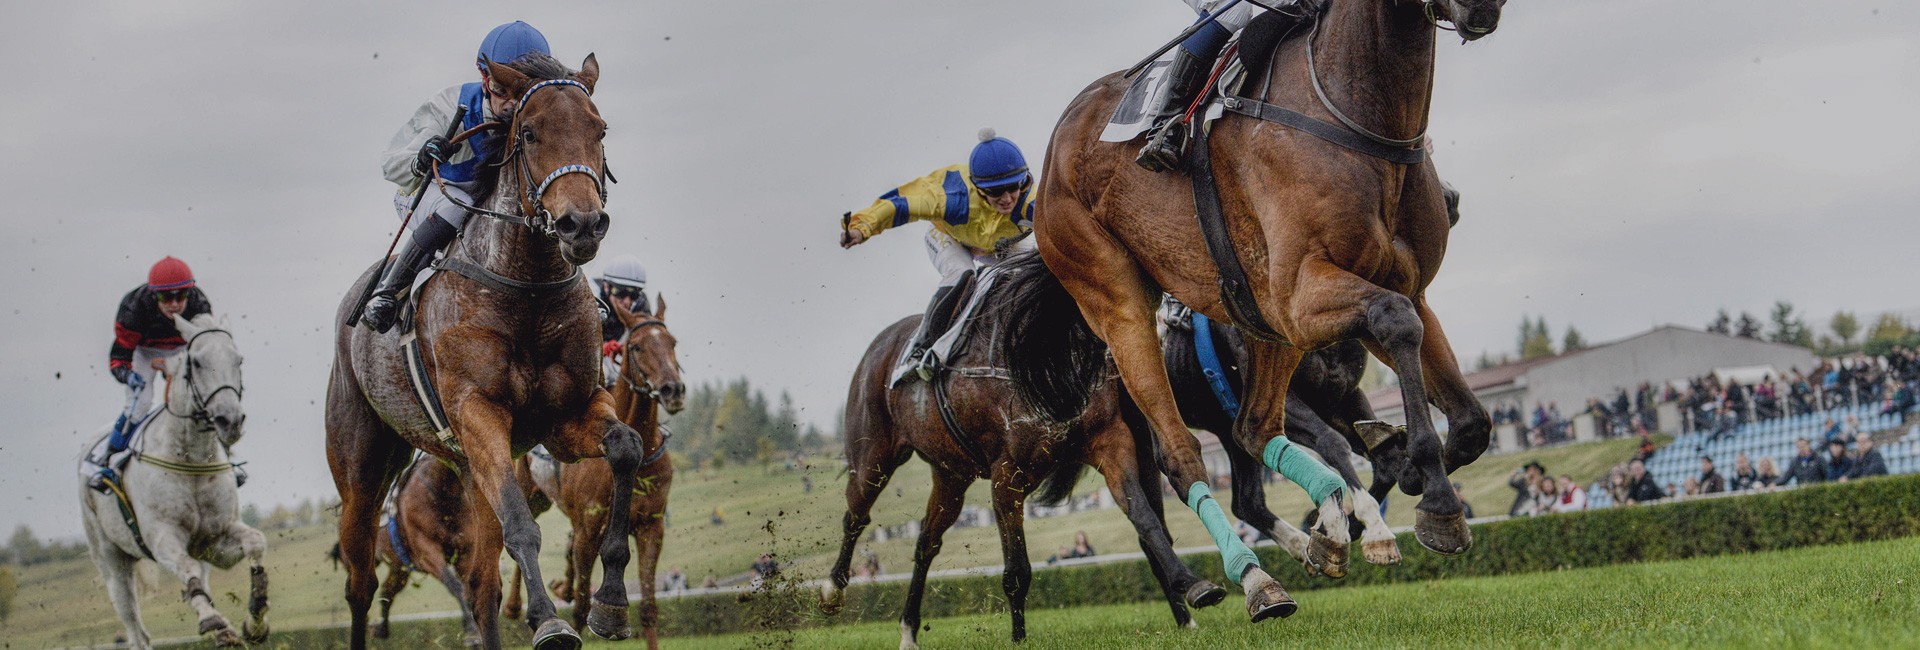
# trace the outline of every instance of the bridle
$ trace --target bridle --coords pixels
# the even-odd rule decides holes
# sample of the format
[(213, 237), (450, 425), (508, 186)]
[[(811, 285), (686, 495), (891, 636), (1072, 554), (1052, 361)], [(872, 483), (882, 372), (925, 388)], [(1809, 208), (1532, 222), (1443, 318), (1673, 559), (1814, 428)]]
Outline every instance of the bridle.
[[(627, 371), (629, 364), (622, 363), (620, 375), (622, 381), (633, 391), (637, 394), (645, 396), (652, 400), (657, 401), (661, 398), (660, 390), (643, 371), (636, 366), (631, 369), (641, 376), (642, 382), (635, 382)], [(652, 318), (640, 322), (627, 329), (626, 333), (622, 337), (622, 341), (630, 340), (634, 334), (644, 328), (656, 326), (665, 328), (666, 324), (663, 320)]]
[(192, 349), (194, 344), (200, 337), (213, 333), (226, 334), (231, 340), (232, 334), (225, 329), (211, 328), (196, 333), (187, 341), (183, 355), (187, 360), (186, 367), (181, 374), (182, 380), (186, 383), (193, 406), (193, 411), (184, 415), (173, 412), (171, 402), (162, 396), (163, 408), (174, 417), (186, 418), (202, 426), (211, 424), (212, 417), (208, 411), (208, 404), (223, 391), (231, 390), (239, 400), (243, 395), (243, 387), (239, 384), (223, 384), (214, 388), (211, 392), (202, 392), (201, 388), (194, 380)]
[[(534, 84), (523, 93), (508, 124), (510, 146), (506, 157), (500, 164), (517, 158), (520, 183), (525, 189), (522, 198), (521, 214), (508, 214), (467, 204), (446, 192), (444, 180), (438, 175), (438, 161), (434, 166), (434, 179), (448, 200), (471, 213), (514, 223), (528, 228), (550, 239), (557, 238), (555, 218), (542, 202), (546, 190), (559, 179), (570, 174), (583, 174), (592, 179), (603, 205), (609, 197), (606, 186), (611, 176), (605, 172), (604, 152), (600, 171), (586, 164), (569, 164), (561, 166), (543, 177), (537, 184), (530, 181), (534, 176), (529, 157), (525, 153), (524, 135), (530, 134), (530, 129), (521, 129), (520, 118), (533, 95), (544, 88), (569, 86), (576, 87), (591, 96), (591, 90), (583, 83), (570, 79), (551, 79)], [(457, 135), (448, 144), (457, 144), (479, 133), (502, 126), (499, 121), (488, 121)]]

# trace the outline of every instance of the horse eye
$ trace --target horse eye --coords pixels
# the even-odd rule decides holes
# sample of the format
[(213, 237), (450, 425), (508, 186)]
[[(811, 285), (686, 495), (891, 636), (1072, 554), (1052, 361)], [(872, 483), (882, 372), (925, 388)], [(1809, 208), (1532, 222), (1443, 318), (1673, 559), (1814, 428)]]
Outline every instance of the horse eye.
[(534, 130), (530, 127), (523, 127), (520, 133), (522, 140), (530, 144), (537, 142), (537, 139)]

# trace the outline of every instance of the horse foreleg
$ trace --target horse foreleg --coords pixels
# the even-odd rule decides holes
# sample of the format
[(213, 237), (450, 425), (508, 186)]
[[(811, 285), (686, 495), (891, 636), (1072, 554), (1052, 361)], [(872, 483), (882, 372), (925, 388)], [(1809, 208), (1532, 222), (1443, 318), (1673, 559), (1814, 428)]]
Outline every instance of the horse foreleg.
[(556, 592), (557, 598), (573, 602), (573, 620), (577, 626), (586, 626), (592, 609), (592, 574), (598, 550), (605, 545), (600, 536), (604, 533), (607, 519), (604, 513), (589, 512), (574, 520), (568, 538), (564, 582), (555, 583), (564, 587), (565, 594)]
[(1133, 526), (1140, 546), (1147, 557), (1150, 567), (1166, 596), (1176, 624), (1183, 627), (1195, 627), (1189, 607), (1202, 608), (1216, 604), (1224, 598), (1225, 590), (1210, 582), (1199, 578), (1174, 554), (1161, 514), (1150, 505), (1159, 500), (1157, 494), (1149, 495), (1142, 485), (1142, 462), (1151, 465), (1151, 453), (1136, 453), (1134, 436), (1126, 425), (1117, 422), (1105, 431), (1095, 436), (1088, 455), (1089, 461), (1103, 476), (1110, 492)]
[(1289, 405), (1294, 399), (1289, 390), (1292, 377), (1302, 358), (1299, 349), (1276, 343), (1251, 339), (1246, 342), (1252, 376), (1263, 380), (1251, 382), (1232, 436), (1245, 452), (1258, 453), (1262, 464), (1302, 488), (1317, 507), (1320, 517), (1308, 534), (1307, 561), (1328, 577), (1343, 578), (1347, 569), (1351, 538), (1348, 529), (1344, 493), (1350, 489), (1339, 475), (1326, 465), (1317, 454), (1287, 438)]
[(1026, 638), (1025, 601), (1031, 583), (1032, 571), (1026, 548), (1024, 529), (1024, 496), (1035, 486), (1028, 473), (1008, 462), (995, 463), (992, 473), (992, 504), (1000, 536), (1005, 570), (1002, 577), (1003, 590), (1007, 596), (1011, 619), (1011, 637), (1014, 642), (1020, 642)]
[(1421, 368), (1425, 379), (1431, 386), (1429, 397), (1447, 418), (1449, 429), (1444, 448), (1445, 471), (1449, 474), (1479, 458), (1487, 449), (1490, 441), (1491, 421), (1485, 409), (1466, 382), (1440, 323), (1422, 295), (1415, 303), (1425, 333), (1420, 350)]
[[(151, 647), (151, 641), (141, 619), (137, 592), (135, 586), (135, 568), (138, 558), (125, 554), (98, 530), (99, 525), (90, 514), (85, 523), (91, 556), (102, 576), (117, 614), (126, 629), (128, 647), (137, 650), (146, 650)], [(93, 499), (92, 493), (88, 491), (82, 498)]]
[(503, 586), (505, 595), (501, 611), (502, 616), (509, 618), (519, 618), (523, 608), (523, 603), (521, 597), (521, 584), (523, 576), (519, 567), (514, 565), (511, 580)]
[[(608, 517), (599, 551), (603, 572), (602, 584), (593, 595), (588, 616), (588, 626), (593, 633), (604, 638), (617, 640), (631, 637), (633, 632), (628, 620), (628, 600), (623, 577), (631, 558), (628, 540), (631, 528), (630, 514), (636, 473), (644, 454), (639, 434), (617, 418), (611, 396), (606, 390), (596, 390), (593, 401), (582, 417), (562, 425), (549, 442), (549, 450), (559, 443), (571, 454), (593, 457), (592, 441), (599, 440), (597, 452), (606, 459), (613, 477), (605, 503)], [(537, 583), (529, 580), (529, 590), (538, 588)]]
[(1345, 435), (1337, 430), (1303, 400), (1289, 393), (1286, 428), (1289, 438), (1316, 451), (1326, 465), (1338, 474), (1353, 499), (1354, 516), (1364, 525), (1361, 536), (1363, 559), (1372, 564), (1395, 564), (1401, 559), (1394, 537), (1381, 514), (1379, 502), (1363, 487), (1351, 460), (1352, 448)]
[[(184, 586), (182, 598), (198, 614), (198, 632), (203, 635), (211, 633), (216, 644), (220, 646), (236, 646), (242, 643), (241, 636), (215, 607), (207, 586), (208, 566), (188, 553), (184, 532), (173, 527), (149, 524), (146, 531), (147, 540), (155, 560), (164, 568), (178, 577)], [(154, 518), (148, 516), (147, 521), (154, 522)]]
[[(536, 650), (570, 649), (580, 647), (580, 637), (567, 622), (558, 618), (552, 600), (543, 592), (538, 560), (541, 534), (519, 485), (513, 479), (513, 463), (508, 444), (512, 422), (510, 412), (496, 404), (475, 398), (461, 401), (454, 408), (454, 428), (468, 457), (462, 479), (472, 487), (468, 496), (469, 510), (476, 510), (484, 503), (494, 517), (472, 516), (474, 555), (484, 555), (493, 541), (497, 539), (522, 570), (527, 596), (527, 624), (534, 630), (533, 643)], [(474, 601), (475, 616), (491, 620), (499, 605), (497, 588), (492, 595), (493, 600), (483, 604), (477, 600), (485, 594), (468, 593)], [(477, 570), (476, 573), (491, 573), (497, 585), (498, 571)], [(497, 558), (499, 546), (493, 546), (493, 557)]]
[[(504, 530), (499, 520), (476, 494), (477, 484), (468, 472), (463, 475), (462, 488), (466, 493), (462, 501), (462, 511), (456, 514), (466, 522), (456, 530), (461, 537), (446, 541), (448, 545), (430, 550), (431, 542), (415, 543), (420, 558), (447, 558), (453, 560), (450, 564), (440, 560), (416, 559), (421, 570), (434, 572), (461, 606), (467, 648), (494, 650), (504, 647), (495, 614), (498, 610), (502, 589), (499, 567), (499, 558), (504, 546)], [(528, 620), (531, 626), (534, 620), (530, 614)]]
[(242, 556), (249, 562), (250, 587), (247, 605), (249, 617), (241, 626), (247, 643), (258, 644), (265, 642), (269, 633), (266, 617), (269, 609), (268, 590), (268, 578), (263, 562), (267, 544), (263, 533), (237, 520), (229, 524), (226, 537), (213, 549), (213, 554), (221, 559), (215, 563), (223, 568), (229, 567)]
[(634, 536), (635, 541), (637, 578), (641, 591), (638, 619), (649, 650), (658, 650), (658, 608), (656, 598), (656, 577), (658, 560), (662, 550), (664, 538), (664, 527), (661, 516), (665, 508), (664, 492), (655, 492), (638, 510), (644, 515), (636, 520)]
[(956, 521), (963, 506), (966, 489), (972, 482), (971, 476), (946, 473), (936, 468), (933, 475), (933, 484), (920, 536), (916, 543), (913, 572), (908, 594), (901, 615), (901, 650), (913, 650), (918, 648), (917, 635), (921, 621), (921, 610), (930, 565), (941, 549), (943, 535)]

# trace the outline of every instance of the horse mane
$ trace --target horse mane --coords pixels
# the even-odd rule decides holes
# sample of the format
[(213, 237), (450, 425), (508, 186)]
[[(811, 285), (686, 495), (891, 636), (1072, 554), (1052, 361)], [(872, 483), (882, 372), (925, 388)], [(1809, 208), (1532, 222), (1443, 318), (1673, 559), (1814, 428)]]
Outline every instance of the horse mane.
[(1055, 422), (1070, 422), (1084, 411), (1097, 385), (1105, 379), (1108, 364), (1105, 344), (1094, 334), (1074, 300), (1036, 252), (1018, 254), (999, 266), (1005, 275), (997, 284), (1004, 293), (996, 302), (1007, 316), (1005, 323), (1008, 333), (1001, 346), (1016, 391), (1027, 404)]
[[(503, 167), (511, 139), (511, 134), (506, 133), (507, 125), (512, 124), (516, 110), (494, 116), (502, 126), (492, 130), (497, 137), (489, 138), (484, 151), (477, 150), (475, 154), (481, 161), (475, 179), (475, 189), (471, 193), (476, 205), (483, 205), (490, 200), (498, 184), (500, 171)], [(514, 61), (500, 64), (524, 75), (534, 82), (571, 78), (576, 72), (551, 56), (535, 52)]]

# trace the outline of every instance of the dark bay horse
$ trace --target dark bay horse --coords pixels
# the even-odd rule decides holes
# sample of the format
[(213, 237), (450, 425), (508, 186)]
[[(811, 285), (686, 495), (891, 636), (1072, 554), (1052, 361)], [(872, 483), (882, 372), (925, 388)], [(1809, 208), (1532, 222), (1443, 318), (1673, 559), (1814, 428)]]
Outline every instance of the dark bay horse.
[[(417, 337), (421, 352), (421, 371), (445, 408), (447, 427), (436, 427), (409, 384), (400, 328), (383, 334), (344, 325), (374, 270), (362, 275), (343, 301), (327, 404), (328, 459), (342, 500), (339, 542), (347, 569), (352, 647), (365, 648), (367, 613), (374, 595), (375, 517), (389, 484), (414, 447), (455, 465), (465, 479), (470, 498), (494, 516), (471, 518), (474, 555), (497, 558), (502, 546), (524, 572), (529, 588), (528, 620), (536, 649), (578, 648), (580, 639), (539, 586), (539, 530), (513, 474), (513, 459), (539, 443), (564, 462), (603, 456), (613, 465), (608, 542), (600, 551), (607, 576), (593, 602), (588, 627), (603, 637), (630, 637), (623, 574), (630, 555), (626, 542), (633, 476), (642, 455), (639, 434), (619, 420), (611, 394), (600, 385), (598, 313), (577, 266), (593, 259), (610, 221), (603, 208), (604, 124), (589, 96), (600, 72), (591, 55), (576, 74), (548, 57), (536, 56), (513, 63), (489, 65), (493, 84), (520, 101), (497, 139), (506, 143), (488, 157), (492, 187), (476, 216), (438, 264), (445, 269), (417, 290)], [(499, 608), (499, 573), (481, 571), (465, 595), (473, 610)], [(482, 630), (487, 648), (501, 645), (496, 631)]]
[[(620, 374), (611, 390), (616, 411), (622, 420), (640, 433), (645, 456), (639, 467), (629, 515), (636, 549), (635, 565), (641, 592), (639, 611), (641, 628), (650, 649), (657, 648), (658, 625), (655, 574), (664, 539), (664, 517), (674, 471), (668, 455), (659, 410), (674, 414), (683, 409), (686, 389), (675, 353), (676, 341), (665, 322), (666, 304), (662, 295), (655, 309), (633, 313), (613, 303), (612, 310), (625, 327)], [(565, 578), (552, 583), (555, 597), (575, 602), (573, 615), (576, 625), (585, 625), (596, 553), (603, 545), (610, 517), (607, 501), (614, 478), (611, 466), (605, 459), (585, 459), (567, 466), (528, 454), (520, 459), (515, 468), (536, 516), (556, 504), (571, 522)], [(505, 606), (508, 617), (516, 616), (521, 608), (518, 569)]]
[[(1187, 606), (1206, 607), (1224, 598), (1224, 590), (1194, 575), (1175, 555), (1163, 524), (1159, 491), (1140, 481), (1143, 468), (1152, 467), (1152, 441), (1134, 437), (1139, 421), (1114, 381), (1098, 341), (1085, 330), (1048, 329), (1036, 324), (1059, 320), (1063, 311), (1079, 317), (1065, 294), (1036, 292), (1032, 278), (1048, 277), (1040, 260), (1029, 254), (1004, 263), (975, 316), (967, 339), (955, 345), (950, 365), (932, 380), (888, 388), (891, 366), (911, 337), (920, 316), (906, 318), (885, 329), (868, 349), (853, 378), (846, 410), (847, 502), (842, 544), (821, 598), (823, 609), (836, 612), (849, 579), (852, 556), (874, 502), (898, 467), (917, 454), (933, 468), (933, 488), (916, 548), (912, 582), (901, 616), (902, 648), (916, 648), (928, 568), (941, 547), (942, 536), (959, 517), (968, 485), (980, 478), (992, 480), (991, 499), (1006, 566), (1003, 579), (1015, 641), (1025, 638), (1024, 605), (1032, 574), (1023, 531), (1024, 504), (1030, 497), (1043, 504), (1067, 498), (1087, 464), (1097, 468), (1132, 524), (1178, 624), (1192, 624)], [(1068, 396), (1058, 408), (1042, 408), (1018, 398), (1017, 384), (1057, 382)], [(1073, 357), (1070, 369), (1051, 376), (1020, 359), (1044, 348)], [(936, 383), (945, 383), (958, 433), (951, 432), (936, 404)]]
[[(1466, 551), (1472, 539), (1446, 473), (1478, 458), (1487, 446), (1491, 423), (1464, 381), (1453, 352), (1424, 294), (1445, 255), (1449, 224), (1441, 186), (1432, 162), (1401, 163), (1361, 153), (1280, 124), (1229, 114), (1211, 127), (1212, 148), (1197, 142), (1193, 154), (1206, 154), (1226, 223), (1226, 246), (1243, 261), (1252, 307), (1238, 316), (1270, 324), (1274, 339), (1249, 342), (1253, 377), (1233, 434), (1245, 449), (1268, 453), (1283, 438), (1288, 385), (1303, 352), (1357, 338), (1398, 373), (1408, 413), (1408, 468), (1397, 482), (1407, 494), (1425, 494), (1416, 508), (1416, 538), (1429, 549), (1448, 554)], [(1162, 291), (1216, 320), (1231, 319), (1219, 269), (1195, 220), (1195, 193), (1186, 175), (1149, 173), (1132, 163), (1137, 144), (1099, 142), (1103, 126), (1129, 85), (1117, 72), (1091, 84), (1066, 109), (1051, 139), (1037, 202), (1046, 212), (1035, 219), (1038, 248), (1101, 339), (1108, 343), (1125, 386), (1143, 410), (1165, 455), (1163, 469), (1176, 484), (1202, 488), (1206, 477), (1197, 442), (1184, 430), (1155, 331), (1155, 313)], [(1305, 36), (1280, 41), (1265, 75), (1266, 101), (1330, 125), (1342, 120), (1373, 135), (1366, 139), (1404, 149), (1422, 142), (1432, 95), (1437, 20), (1450, 20), (1467, 39), (1493, 32), (1505, 0), (1331, 0)], [(1210, 530), (1229, 526), (1202, 491), (1189, 500)], [(1443, 445), (1423, 404), (1430, 401), (1448, 417), (1452, 433)], [(1271, 581), (1255, 564), (1245, 571), (1255, 581)], [(1232, 541), (1215, 532), (1225, 552)]]
[[(1404, 445), (1383, 444), (1369, 450), (1359, 428), (1374, 421), (1371, 406), (1358, 386), (1365, 369), (1366, 347), (1351, 339), (1304, 355), (1294, 374), (1287, 398), (1285, 430), (1289, 439), (1314, 450), (1340, 475), (1354, 497), (1354, 515), (1363, 526), (1361, 555), (1372, 564), (1393, 564), (1401, 559), (1397, 542), (1382, 517), (1379, 504), (1386, 497), (1405, 462)], [(1341, 577), (1344, 565), (1317, 567), (1307, 558), (1309, 537), (1272, 512), (1266, 503), (1258, 450), (1246, 450), (1232, 433), (1234, 415), (1229, 413), (1204, 373), (1194, 343), (1199, 323), (1182, 319), (1168, 322), (1163, 342), (1168, 373), (1183, 419), (1188, 426), (1215, 433), (1228, 457), (1233, 476), (1231, 512), (1303, 562), (1310, 574), (1324, 568), (1331, 577)], [(1207, 318), (1205, 331), (1212, 336), (1230, 397), (1243, 394), (1252, 380), (1245, 341), (1236, 328)], [(1366, 454), (1375, 465), (1371, 485), (1362, 486), (1349, 454)]]
[(493, 611), (473, 608), (464, 594), (472, 591), (482, 573), (499, 573), (498, 553), (488, 557), (474, 552), (470, 518), (492, 516), (484, 508), (472, 508), (460, 475), (450, 466), (431, 457), (420, 457), (396, 480), (389, 522), (378, 534), (376, 558), (389, 569), (379, 591), (380, 617), (371, 630), (373, 638), (388, 639), (390, 628), (390, 610), (395, 598), (409, 585), (412, 572), (424, 573), (439, 581), (461, 603), (466, 645), (470, 648), (482, 647), (486, 634), (481, 631), (493, 629), (497, 622)]

